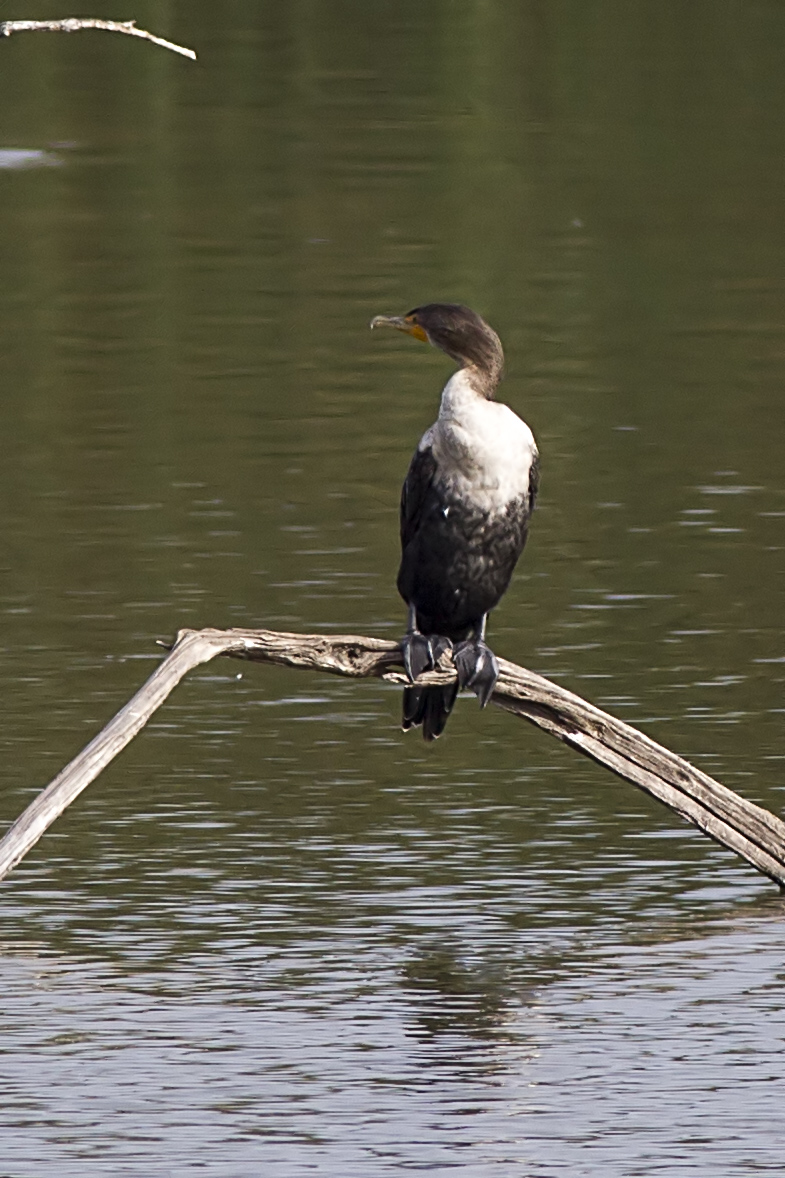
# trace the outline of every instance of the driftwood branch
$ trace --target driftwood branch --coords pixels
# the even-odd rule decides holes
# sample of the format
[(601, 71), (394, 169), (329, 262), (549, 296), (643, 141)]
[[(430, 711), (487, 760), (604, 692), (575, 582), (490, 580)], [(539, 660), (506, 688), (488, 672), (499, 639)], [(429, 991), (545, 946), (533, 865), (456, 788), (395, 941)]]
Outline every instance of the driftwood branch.
[(97, 29), (124, 34), (144, 39), (172, 51), (195, 60), (197, 56), (193, 50), (183, 47), (136, 27), (135, 21), (116, 22), (95, 18), (65, 18), (65, 19), (41, 21), (25, 20), (12, 20), (0, 22), (0, 35), (7, 37), (17, 32), (26, 31), (42, 31), (70, 33), (88, 29)]
[[(785, 888), (785, 822), (770, 812), (752, 804), (635, 729), (552, 682), (517, 665), (500, 659), (500, 678), (491, 700), (499, 706), (523, 717), (655, 797)], [(1, 880), (24, 856), (63, 811), (125, 747), (190, 670), (220, 654), (356, 678), (373, 677), (403, 684), (400, 649), (395, 643), (366, 637), (287, 634), (267, 630), (181, 630), (171, 651), (136, 695), (29, 806), (0, 843), (0, 876)], [(422, 683), (444, 683), (454, 680), (453, 669), (422, 675)]]

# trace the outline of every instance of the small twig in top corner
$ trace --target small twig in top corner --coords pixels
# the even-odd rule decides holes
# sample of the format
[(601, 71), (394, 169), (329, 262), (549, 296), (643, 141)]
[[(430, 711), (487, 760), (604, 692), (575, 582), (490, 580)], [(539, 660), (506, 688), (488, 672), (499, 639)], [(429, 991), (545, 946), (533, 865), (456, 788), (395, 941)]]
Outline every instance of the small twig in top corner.
[(194, 60), (198, 57), (193, 50), (180, 46), (141, 29), (137, 28), (134, 20), (118, 22), (94, 18), (67, 18), (59, 20), (42, 21), (14, 20), (0, 22), (0, 35), (7, 37), (18, 31), (48, 31), (69, 33), (86, 29), (97, 29), (121, 33), (141, 38)]

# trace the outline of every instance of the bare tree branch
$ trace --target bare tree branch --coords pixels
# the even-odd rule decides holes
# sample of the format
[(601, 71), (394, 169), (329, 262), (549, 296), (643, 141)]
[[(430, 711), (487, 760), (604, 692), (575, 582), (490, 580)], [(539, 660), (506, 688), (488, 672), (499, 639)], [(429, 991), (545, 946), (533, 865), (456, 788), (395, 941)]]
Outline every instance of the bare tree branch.
[[(496, 705), (523, 717), (655, 797), (785, 888), (785, 821), (746, 800), (635, 729), (547, 679), (500, 658), (500, 677), (492, 698)], [(189, 671), (219, 654), (356, 678), (373, 677), (404, 684), (400, 650), (396, 643), (366, 637), (292, 634), (261, 630), (181, 630), (173, 647), (147, 682), (109, 723), (27, 808), (0, 843), (0, 876), (1, 880), (24, 856), (62, 812), (126, 746)], [(455, 680), (453, 667), (421, 676), (421, 683), (446, 683)]]
[(0, 22), (0, 35), (6, 37), (20, 31), (44, 31), (69, 33), (89, 29), (96, 29), (120, 33), (141, 38), (196, 61), (197, 55), (193, 50), (178, 45), (136, 27), (135, 21), (117, 22), (94, 18), (64, 18), (66, 19), (44, 21), (14, 20)]

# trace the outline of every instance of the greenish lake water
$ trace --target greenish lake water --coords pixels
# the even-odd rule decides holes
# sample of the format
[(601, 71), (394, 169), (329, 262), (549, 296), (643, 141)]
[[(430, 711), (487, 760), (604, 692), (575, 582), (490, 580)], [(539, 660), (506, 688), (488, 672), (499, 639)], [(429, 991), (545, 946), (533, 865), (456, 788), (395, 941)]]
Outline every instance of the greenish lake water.
[[(1, 820), (6, 825), (127, 700), (161, 658), (155, 643), (183, 626), (248, 626), (399, 637), (406, 619), (396, 592), (398, 491), (415, 443), (433, 419), (451, 364), (435, 350), (368, 330), (370, 318), (433, 300), (465, 301), (488, 317), (507, 348), (503, 398), (532, 425), (542, 453), (542, 495), (523, 562), (488, 631), (495, 651), (547, 675), (642, 729), (753, 801), (783, 813), (785, 634), (785, 7), (777, 1), (396, 0), (301, 0), (223, 5), (104, 5), (103, 17), (128, 20), (198, 51), (196, 65), (131, 37), (22, 34), (0, 43), (0, 511)], [(419, 1171), (473, 1178), (734, 1178), (783, 1173), (784, 904), (771, 883), (642, 794), (513, 717), (463, 698), (435, 746), (400, 732), (398, 689), (227, 661), (197, 671), (0, 887), (0, 1171), (4, 1178), (149, 1176), (372, 1178)], [(51, 3), (3, 18), (70, 15)]]

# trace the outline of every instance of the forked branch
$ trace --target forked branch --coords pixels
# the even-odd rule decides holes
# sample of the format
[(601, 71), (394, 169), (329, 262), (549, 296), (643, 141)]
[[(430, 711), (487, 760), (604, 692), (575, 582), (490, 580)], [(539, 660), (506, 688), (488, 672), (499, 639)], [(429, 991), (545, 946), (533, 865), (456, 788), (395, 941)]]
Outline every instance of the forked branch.
[[(547, 679), (500, 658), (500, 677), (492, 698), (494, 704), (523, 717), (655, 797), (785, 888), (785, 821), (746, 800), (635, 729)], [(367, 637), (292, 634), (261, 630), (181, 630), (167, 656), (137, 694), (27, 808), (0, 843), (0, 876), (1, 880), (24, 856), (62, 812), (128, 744), (189, 671), (219, 654), (356, 678), (374, 677), (403, 684), (400, 648), (395, 643)], [(420, 683), (447, 683), (455, 677), (453, 669), (422, 675)]]

